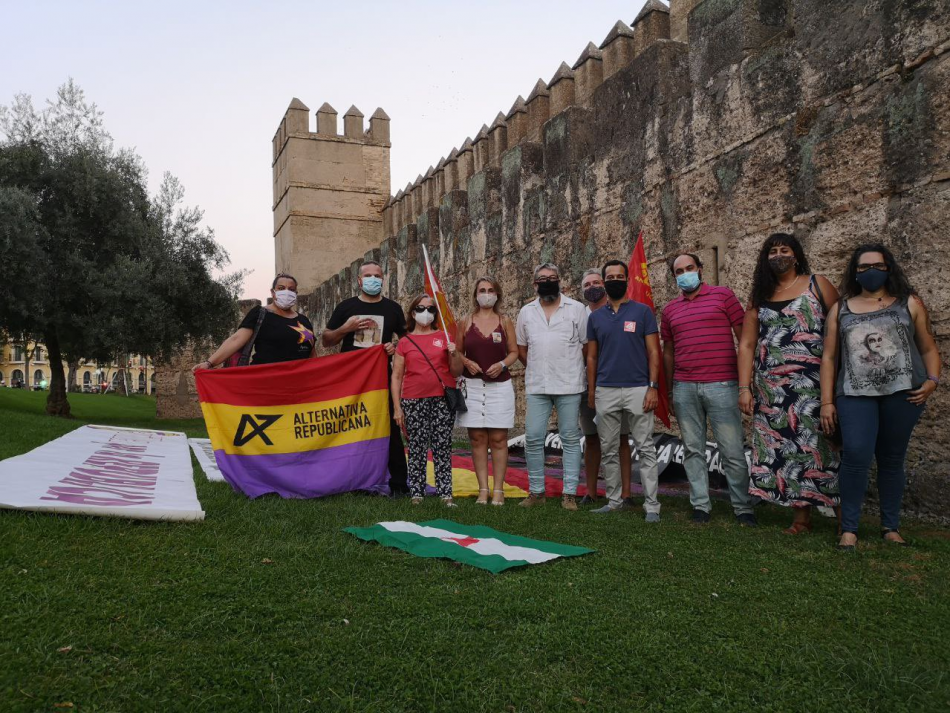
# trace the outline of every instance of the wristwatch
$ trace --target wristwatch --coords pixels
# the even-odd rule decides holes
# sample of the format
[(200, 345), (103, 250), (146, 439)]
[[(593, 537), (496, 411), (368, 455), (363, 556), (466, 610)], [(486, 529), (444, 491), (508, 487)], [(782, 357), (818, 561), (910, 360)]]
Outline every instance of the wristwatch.
[(660, 383), (652, 381), (648, 382), (648, 388), (659, 389), (659, 384)]
[(499, 363), (501, 366), (503, 371), (507, 371), (508, 370), (508, 366), (504, 361), (500, 361)]

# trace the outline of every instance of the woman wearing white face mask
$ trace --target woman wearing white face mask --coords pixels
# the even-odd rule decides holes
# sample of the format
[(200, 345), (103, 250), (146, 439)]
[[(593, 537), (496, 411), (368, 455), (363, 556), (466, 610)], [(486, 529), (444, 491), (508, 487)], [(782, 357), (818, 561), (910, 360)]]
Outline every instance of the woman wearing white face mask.
[(472, 450), (472, 457), (479, 488), (478, 504), (488, 504), (488, 453), (491, 448), (493, 483), (492, 505), (504, 505), (504, 485), (508, 456), (508, 429), (513, 428), (515, 401), (508, 368), (519, 359), (514, 325), (510, 319), (501, 312), (502, 289), (493, 278), (485, 276), (476, 280), (473, 296), (473, 312), (459, 324), (457, 339), (458, 350), (462, 351), (468, 411), (458, 415), (457, 425), (468, 429)]
[(272, 285), (273, 302), (268, 305), (256, 307), (248, 312), (237, 331), (233, 334), (206, 360), (196, 365), (193, 370), (213, 368), (241, 354), (250, 341), (253, 345), (252, 365), (280, 362), (308, 358), (315, 355), (314, 346), (315, 341), (312, 323), (306, 316), (295, 311), (297, 296), (297, 283), (295, 278), (286, 274), (278, 274)]
[(413, 299), (406, 313), (408, 333), (398, 342), (394, 356), (391, 390), (394, 406), (394, 420), (406, 434), (409, 442), (408, 485), (413, 504), (421, 504), (425, 493), (428, 450), (432, 451), (438, 494), (449, 508), (453, 506), (451, 451), (454, 414), (448, 407), (445, 388), (454, 386), (463, 368), (461, 356), (453, 343), (448, 340), (437, 317), (437, 308), (429, 296), (422, 294)]

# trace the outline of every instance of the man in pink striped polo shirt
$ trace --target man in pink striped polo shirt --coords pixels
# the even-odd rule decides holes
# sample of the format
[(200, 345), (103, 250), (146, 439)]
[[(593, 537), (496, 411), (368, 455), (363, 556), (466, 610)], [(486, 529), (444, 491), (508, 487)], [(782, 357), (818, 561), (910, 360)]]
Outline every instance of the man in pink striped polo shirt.
[(728, 287), (706, 285), (702, 278), (702, 264), (697, 255), (687, 253), (678, 255), (670, 266), (682, 295), (670, 302), (663, 310), (661, 332), (664, 365), (667, 383), (672, 385), (670, 401), (681, 431), (685, 454), (684, 465), (689, 480), (693, 522), (703, 524), (709, 521), (712, 507), (709, 492), (706, 446), (707, 420), (719, 446), (732, 504), (738, 522), (745, 526), (757, 526), (749, 491), (749, 471), (744, 451), (742, 418), (738, 405), (738, 380), (736, 342), (741, 334), (744, 310), (732, 291)]

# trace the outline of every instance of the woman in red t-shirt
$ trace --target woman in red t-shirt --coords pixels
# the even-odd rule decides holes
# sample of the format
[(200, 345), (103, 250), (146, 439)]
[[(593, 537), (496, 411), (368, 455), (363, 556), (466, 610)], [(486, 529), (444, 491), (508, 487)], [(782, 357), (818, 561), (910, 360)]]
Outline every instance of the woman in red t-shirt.
[(428, 450), (432, 450), (438, 494), (448, 507), (455, 507), (452, 496), (452, 468), (451, 461), (452, 431), (456, 417), (449, 409), (444, 393), (445, 387), (453, 387), (463, 368), (461, 355), (442, 328), (434, 301), (423, 293), (412, 301), (406, 313), (407, 334), (399, 340), (394, 358), (391, 389), (394, 406), (394, 419), (406, 434), (409, 443), (408, 482), (413, 504), (421, 504), (425, 493)]

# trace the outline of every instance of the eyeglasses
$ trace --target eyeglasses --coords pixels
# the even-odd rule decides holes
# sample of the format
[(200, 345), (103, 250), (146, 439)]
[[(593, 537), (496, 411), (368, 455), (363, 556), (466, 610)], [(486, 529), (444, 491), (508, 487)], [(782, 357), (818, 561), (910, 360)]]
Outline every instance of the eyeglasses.
[(414, 308), (414, 313), (420, 314), (427, 311), (432, 314), (436, 314), (437, 310), (436, 306), (431, 306), (427, 307), (419, 305)]
[(545, 277), (538, 278), (534, 281), (538, 284), (549, 283), (555, 283), (559, 282), (559, 277), (555, 276)]
[(875, 269), (883, 271), (888, 271), (888, 267), (886, 263), (880, 262), (875, 263), (871, 263), (859, 264), (856, 266), (856, 270), (859, 274), (865, 272), (870, 269)]

